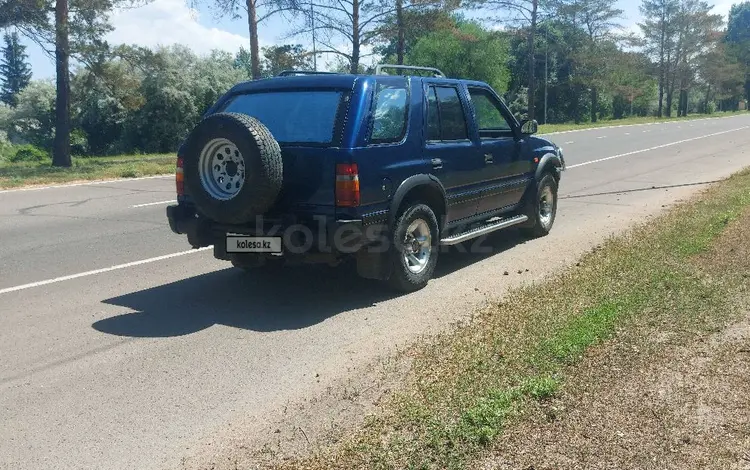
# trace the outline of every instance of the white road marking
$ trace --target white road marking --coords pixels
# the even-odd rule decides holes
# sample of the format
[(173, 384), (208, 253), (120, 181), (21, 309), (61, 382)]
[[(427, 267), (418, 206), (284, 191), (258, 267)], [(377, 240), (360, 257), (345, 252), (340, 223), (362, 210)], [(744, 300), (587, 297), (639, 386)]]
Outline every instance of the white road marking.
[(597, 139), (603, 139), (607, 137), (608, 136), (601, 136), (597, 137)]
[(564, 143), (566, 144), (564, 145), (568, 145), (573, 144), (576, 142), (574, 141), (569, 141)]
[(132, 204), (131, 208), (136, 208), (149, 206), (165, 204), (173, 203), (178, 202), (175, 200), (169, 200), (165, 201), (162, 201), (149, 203), (133, 205)]
[(168, 174), (164, 175), (159, 175), (142, 177), (132, 178), (125, 178), (101, 180), (87, 182), (42, 186), (40, 186), (2, 190), (0, 190), (0, 193), (41, 190), (57, 188), (65, 188), (81, 186), (96, 185), (110, 183), (114, 183), (134, 181), (154, 179), (174, 178), (174, 174)]
[(723, 131), (701, 136), (669, 143), (649, 148), (625, 153), (595, 160), (572, 165), (567, 165), (566, 168), (569, 169), (591, 164), (605, 161), (619, 158), (632, 155), (651, 151), (676, 145), (701, 139), (720, 135), (750, 128), (750, 126), (745, 126), (739, 128)]
[(625, 133), (626, 137), (627, 136), (631, 134), (628, 132)]
[(0, 295), (41, 286), (94, 275), (122, 269), (163, 260), (203, 251), (213, 248), (211, 246), (169, 254), (113, 266), (84, 272), (35, 282), (7, 288), (0, 289)]

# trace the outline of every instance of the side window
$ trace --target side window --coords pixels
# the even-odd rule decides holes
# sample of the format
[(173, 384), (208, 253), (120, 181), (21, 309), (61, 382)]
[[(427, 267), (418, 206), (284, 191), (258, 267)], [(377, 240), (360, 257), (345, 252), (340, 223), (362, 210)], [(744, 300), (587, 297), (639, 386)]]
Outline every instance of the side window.
[(378, 83), (376, 87), (374, 105), (373, 120), (370, 143), (384, 143), (397, 142), (401, 140), (405, 134), (407, 119), (407, 95), (406, 84), (400, 85), (395, 85), (387, 83)]
[(456, 88), (450, 87), (435, 87), (436, 92), (439, 105), (441, 140), (463, 140), (468, 139), (468, 135), (464, 111)]
[(427, 100), (427, 141), (440, 141), (440, 124), (437, 95), (434, 87), (430, 87)]
[(478, 127), (480, 132), (480, 137), (495, 137), (499, 134), (504, 134), (512, 131), (512, 127), (503, 115), (500, 106), (495, 98), (486, 90), (474, 88), (470, 88), (469, 92), (474, 109)]

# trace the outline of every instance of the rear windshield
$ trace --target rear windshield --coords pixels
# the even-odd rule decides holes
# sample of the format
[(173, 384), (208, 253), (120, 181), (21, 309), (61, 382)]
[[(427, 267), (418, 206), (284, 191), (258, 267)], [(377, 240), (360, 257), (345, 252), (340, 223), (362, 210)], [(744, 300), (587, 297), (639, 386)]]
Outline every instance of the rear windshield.
[(343, 95), (342, 91), (317, 90), (313, 91), (302, 91), (261, 92), (238, 95), (230, 100), (222, 111), (242, 113), (254, 117), (262, 122), (271, 132), (276, 140), (281, 143), (297, 143), (328, 144), (332, 143), (338, 110)]

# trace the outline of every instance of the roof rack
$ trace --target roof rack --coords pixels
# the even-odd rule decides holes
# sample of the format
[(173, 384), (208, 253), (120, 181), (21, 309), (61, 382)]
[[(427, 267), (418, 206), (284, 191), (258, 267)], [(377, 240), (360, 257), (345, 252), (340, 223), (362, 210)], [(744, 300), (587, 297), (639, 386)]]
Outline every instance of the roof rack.
[(442, 71), (436, 68), (429, 67), (409, 66), (405, 65), (387, 64), (378, 64), (375, 69), (375, 74), (378, 75), (382, 74), (382, 69), (387, 68), (392, 69), (403, 70), (407, 70), (429, 72), (433, 74), (433, 76), (438, 77), (444, 78), (445, 76)]
[(293, 70), (284, 70), (277, 75), (283, 77), (283, 76), (302, 75), (327, 75), (336, 74), (335, 72), (315, 71)]

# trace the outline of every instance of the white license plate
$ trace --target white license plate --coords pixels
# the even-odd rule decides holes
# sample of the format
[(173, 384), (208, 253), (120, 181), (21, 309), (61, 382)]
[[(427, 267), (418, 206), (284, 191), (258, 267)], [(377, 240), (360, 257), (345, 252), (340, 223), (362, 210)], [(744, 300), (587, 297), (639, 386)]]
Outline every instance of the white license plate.
[(257, 237), (235, 236), (228, 235), (226, 239), (226, 251), (229, 253), (282, 253), (282, 237)]

